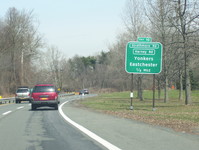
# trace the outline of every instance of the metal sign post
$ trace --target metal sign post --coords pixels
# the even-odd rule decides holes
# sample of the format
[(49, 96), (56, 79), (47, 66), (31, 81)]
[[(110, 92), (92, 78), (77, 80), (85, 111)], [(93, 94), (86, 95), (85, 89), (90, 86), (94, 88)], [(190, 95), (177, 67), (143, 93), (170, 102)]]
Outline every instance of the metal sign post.
[(152, 110), (155, 111), (156, 110), (155, 105), (155, 74), (153, 74), (153, 106)]
[(131, 74), (131, 94), (130, 92), (131, 104), (130, 109), (133, 110), (133, 104), (132, 106), (133, 96), (133, 88), (134, 90), (133, 81), (133, 74)]

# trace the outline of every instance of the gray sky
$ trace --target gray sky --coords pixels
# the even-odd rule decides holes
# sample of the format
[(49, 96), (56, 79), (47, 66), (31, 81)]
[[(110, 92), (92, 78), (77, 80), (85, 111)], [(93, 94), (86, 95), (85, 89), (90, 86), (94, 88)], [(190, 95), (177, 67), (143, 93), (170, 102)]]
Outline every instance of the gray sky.
[(94, 55), (101, 51), (107, 51), (107, 46), (114, 42), (116, 35), (122, 31), (123, 26), (121, 16), (124, 9), (125, 4), (126, 0), (1, 0), (0, 18), (3, 18), (9, 7), (15, 7), (19, 10), (33, 10), (35, 16), (39, 21), (39, 31), (44, 37), (46, 42), (50, 45), (56, 46), (62, 52), (68, 57), (72, 57), (76, 54), (82, 56)]

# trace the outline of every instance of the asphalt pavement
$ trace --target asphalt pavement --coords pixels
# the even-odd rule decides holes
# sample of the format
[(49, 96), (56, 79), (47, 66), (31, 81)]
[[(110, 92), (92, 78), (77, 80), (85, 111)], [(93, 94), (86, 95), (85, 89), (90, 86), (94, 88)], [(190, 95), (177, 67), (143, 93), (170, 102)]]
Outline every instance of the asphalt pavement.
[(19, 104), (0, 105), (0, 150), (107, 150), (103, 146), (98, 143), (82, 133), (63, 120), (58, 111), (53, 108), (45, 107), (41, 107), (34, 111), (32, 111), (29, 103), (22, 103)]
[[(188, 150), (199, 150), (199, 135), (193, 135), (185, 133), (176, 132), (168, 128), (161, 127), (157, 126), (153, 126), (148, 124), (133, 120), (121, 118), (94, 111), (83, 107), (76, 106), (76, 101), (70, 101), (62, 107), (64, 113), (72, 120), (82, 126), (121, 149), (126, 150)], [(83, 101), (83, 96), (82, 99)]]
[[(29, 103), (13, 104), (0, 105), (0, 150), (67, 150), (103, 150), (107, 149), (114, 150), (167, 150), (198, 150), (199, 146), (199, 136), (176, 132), (170, 129), (151, 125), (136, 121), (112, 116), (102, 113), (90, 110), (76, 105), (77, 100), (84, 100), (85, 97), (93, 95), (89, 95), (83, 96), (70, 96), (62, 97), (60, 106), (58, 111), (53, 108), (41, 107), (34, 111), (32, 111)], [(71, 121), (70, 123), (66, 121), (63, 115), (67, 116)], [(76, 127), (72, 125), (72, 121), (76, 123)], [(105, 143), (104, 145), (99, 143), (99, 141), (103, 141), (100, 143)], [(64, 113), (60, 114), (60, 109)]]

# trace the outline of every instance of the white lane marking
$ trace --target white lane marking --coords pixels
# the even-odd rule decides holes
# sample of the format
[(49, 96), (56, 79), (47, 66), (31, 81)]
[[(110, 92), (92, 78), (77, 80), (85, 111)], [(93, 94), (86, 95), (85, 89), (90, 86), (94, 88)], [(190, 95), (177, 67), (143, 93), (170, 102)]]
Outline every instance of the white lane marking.
[(12, 112), (13, 111), (8, 111), (4, 113), (1, 115), (6, 115)]
[(16, 109), (21, 109), (25, 107), (23, 106), (19, 107)]
[(110, 150), (121, 150), (121, 149), (112, 144), (105, 140), (100, 137), (94, 133), (90, 131), (84, 127), (78, 124), (65, 115), (62, 109), (63, 105), (67, 103), (69, 101), (64, 102), (64, 103), (60, 105), (59, 110), (59, 112), (65, 120), (77, 128), (81, 131), (86, 134), (90, 137), (104, 146)]

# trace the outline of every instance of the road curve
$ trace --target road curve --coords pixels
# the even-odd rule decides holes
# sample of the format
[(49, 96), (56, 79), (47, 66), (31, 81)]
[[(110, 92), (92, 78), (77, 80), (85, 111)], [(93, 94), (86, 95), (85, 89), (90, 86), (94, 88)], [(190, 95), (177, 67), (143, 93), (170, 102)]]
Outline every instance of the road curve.
[[(112, 149), (103, 146), (97, 142), (81, 132), (72, 125), (62, 118), (64, 117), (57, 111), (47, 107), (41, 108), (35, 111), (32, 111), (29, 103), (0, 105), (0, 134), (1, 150), (67, 150), (99, 150)], [(82, 99), (86, 96), (71, 96), (61, 98), (61, 103), (70, 102), (61, 106), (63, 106), (62, 111), (68, 118), (79, 125), (95, 134), (106, 141), (106, 140), (115, 145), (116, 149), (131, 150), (166, 150), (170, 149), (181, 150), (198, 150), (199, 144), (199, 136), (198, 136), (175, 132), (169, 129), (160, 127), (153, 126), (143, 123), (131, 120), (111, 116), (91, 111), (83, 108), (75, 107), (75, 100), (82, 98)]]
[(76, 104), (76, 100), (68, 103), (63, 106), (63, 112), (71, 119), (75, 122), (82, 126), (118, 147), (123, 150), (188, 150), (186, 149), (193, 150), (198, 150), (199, 146), (199, 135), (193, 135), (184, 133), (176, 132), (168, 128), (161, 127), (157, 126), (153, 126), (148, 124), (133, 120), (122, 118), (116, 117), (93, 111), (87, 109), (82, 107), (80, 107)]
[(67, 103), (69, 101), (67, 101), (61, 105), (59, 109), (59, 111), (63, 118), (72, 125), (78, 129), (82, 132), (84, 133), (93, 139), (107, 148), (107, 149), (112, 150), (121, 150), (121, 149), (107, 141), (97, 135), (84, 127), (75, 122), (69, 118), (68, 118), (66, 114), (65, 115), (62, 109), (63, 105)]
[(18, 104), (2, 105), (0, 107), (0, 134), (1, 150), (61, 150), (103, 150), (107, 149), (101, 145), (87, 136), (80, 132), (65, 121), (63, 119), (60, 115), (58, 111), (47, 107), (43, 107), (33, 112), (29, 103), (22, 103)]

